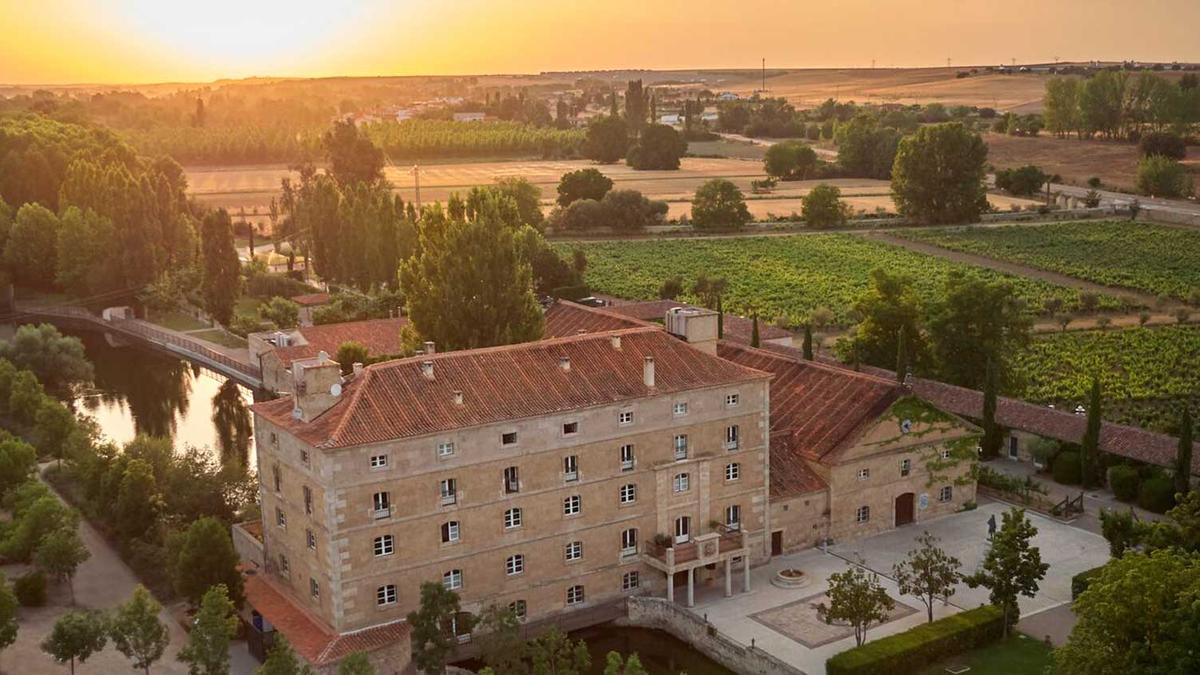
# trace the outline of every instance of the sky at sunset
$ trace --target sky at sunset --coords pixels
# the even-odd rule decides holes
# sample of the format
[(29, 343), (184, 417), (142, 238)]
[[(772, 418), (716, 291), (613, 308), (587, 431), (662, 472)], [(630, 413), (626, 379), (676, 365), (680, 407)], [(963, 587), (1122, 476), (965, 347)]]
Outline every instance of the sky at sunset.
[(0, 48), (0, 84), (135, 83), (207, 80), (256, 76), (291, 76), (534, 73), (546, 70), (713, 68), (755, 68), (764, 56), (769, 67), (870, 66), (915, 66), (957, 64), (1101, 59), (1200, 61), (1200, 0), (1005, 0), (740, 0), (735, 2), (694, 0), (609, 0), (598, 2), (555, 0), (336, 0), (278, 2), (267, 0), (0, 0), (0, 24), (8, 27)]

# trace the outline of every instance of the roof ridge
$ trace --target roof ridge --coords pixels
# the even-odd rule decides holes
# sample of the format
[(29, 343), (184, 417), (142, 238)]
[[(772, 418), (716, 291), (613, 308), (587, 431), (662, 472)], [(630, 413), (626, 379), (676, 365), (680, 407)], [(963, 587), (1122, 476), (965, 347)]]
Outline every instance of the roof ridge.
[(613, 319), (630, 322), (642, 327), (651, 327), (660, 330), (664, 330), (664, 327), (632, 316), (625, 315), (604, 307), (592, 307), (564, 299), (559, 299), (555, 302), (567, 307), (605, 316)]
[(819, 369), (823, 371), (875, 382), (897, 389), (903, 388), (900, 384), (886, 378), (856, 370), (842, 365), (836, 365), (820, 361), (797, 358), (793, 355), (770, 349), (753, 347), (722, 339), (718, 343), (723, 346), (763, 356)]

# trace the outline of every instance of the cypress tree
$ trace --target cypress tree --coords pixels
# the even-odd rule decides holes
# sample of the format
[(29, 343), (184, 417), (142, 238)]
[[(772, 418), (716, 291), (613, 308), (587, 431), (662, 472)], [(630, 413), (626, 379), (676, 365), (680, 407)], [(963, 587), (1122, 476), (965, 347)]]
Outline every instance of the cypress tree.
[(802, 347), (804, 359), (812, 361), (814, 357), (813, 352), (813, 336), (810, 324), (806, 324), (804, 328), (804, 335)]
[(906, 341), (906, 332), (903, 327), (898, 331), (897, 342), (897, 356), (895, 377), (898, 383), (903, 384), (909, 367), (908, 358), (908, 351)]
[(757, 312), (753, 316), (752, 332), (751, 337), (751, 347), (758, 348), (760, 345), (760, 336)]
[(1176, 459), (1175, 476), (1176, 492), (1185, 495), (1190, 491), (1190, 482), (1193, 448), (1193, 429), (1190, 409), (1185, 406), (1180, 424), (1178, 453)]
[(985, 382), (982, 416), (983, 437), (981, 441), (981, 454), (984, 459), (993, 459), (998, 457), (1002, 441), (999, 427), (996, 423), (995, 417), (997, 406), (997, 382), (996, 369), (993, 361), (989, 358), (986, 365)]
[(1082, 443), (1081, 462), (1081, 484), (1084, 489), (1091, 487), (1096, 469), (1101, 423), (1101, 393), (1099, 379), (1094, 376), (1089, 398), (1087, 412), (1087, 427)]
[(717, 303), (716, 311), (718, 315), (717, 320), (717, 325), (718, 339), (723, 339), (724, 335), (723, 308), (722, 298), (719, 294), (717, 297)]

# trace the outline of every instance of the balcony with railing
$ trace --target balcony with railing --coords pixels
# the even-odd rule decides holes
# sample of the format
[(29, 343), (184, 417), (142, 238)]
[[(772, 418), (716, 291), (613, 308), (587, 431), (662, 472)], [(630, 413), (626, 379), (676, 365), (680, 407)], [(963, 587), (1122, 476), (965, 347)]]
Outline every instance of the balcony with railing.
[(745, 548), (744, 534), (739, 530), (734, 530), (722, 527), (717, 531), (695, 537), (685, 543), (673, 543), (667, 546), (648, 541), (643, 548), (643, 553), (649, 563), (653, 566), (667, 572), (685, 569), (700, 564), (705, 565), (719, 561), (731, 555), (741, 555)]

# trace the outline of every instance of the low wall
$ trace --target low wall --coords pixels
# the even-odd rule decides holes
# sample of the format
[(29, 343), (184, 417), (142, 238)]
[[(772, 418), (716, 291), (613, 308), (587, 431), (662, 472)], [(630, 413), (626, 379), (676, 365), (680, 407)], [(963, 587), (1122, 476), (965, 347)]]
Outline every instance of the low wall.
[(619, 624), (662, 630), (687, 643), (708, 657), (737, 673), (753, 673), (763, 675), (805, 675), (802, 671), (788, 664), (757, 647), (745, 645), (717, 631), (715, 627), (689, 612), (662, 598), (633, 596), (626, 599), (626, 618), (615, 622)]
[(262, 541), (249, 531), (248, 527), (257, 526), (261, 528), (261, 524), (252, 522), (248, 524), (238, 523), (232, 525), (231, 532), (234, 549), (238, 554), (241, 561), (259, 568), (264, 567), (264, 549)]

